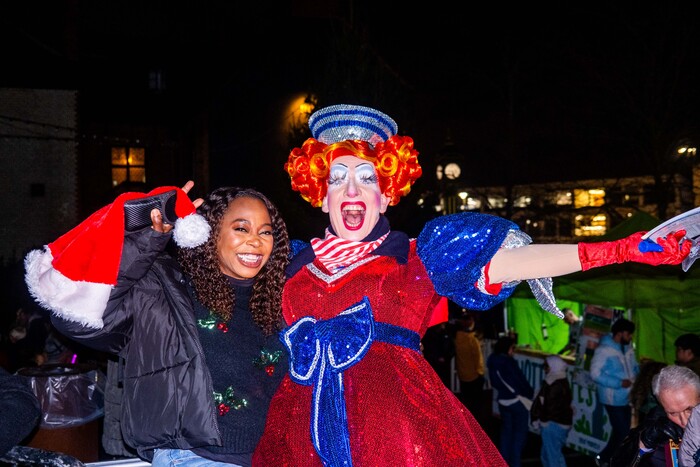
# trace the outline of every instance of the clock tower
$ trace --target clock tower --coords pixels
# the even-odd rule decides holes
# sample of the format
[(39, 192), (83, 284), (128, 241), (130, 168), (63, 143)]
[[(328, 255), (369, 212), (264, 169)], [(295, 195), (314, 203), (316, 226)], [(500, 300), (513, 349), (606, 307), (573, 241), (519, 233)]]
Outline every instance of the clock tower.
[(448, 132), (444, 144), (436, 158), (437, 163), (435, 175), (440, 193), (441, 204), (443, 209), (443, 214), (451, 214), (459, 211), (464, 202), (458, 195), (462, 190), (465, 185), (466, 177), (465, 159), (462, 153), (457, 148), (448, 129)]

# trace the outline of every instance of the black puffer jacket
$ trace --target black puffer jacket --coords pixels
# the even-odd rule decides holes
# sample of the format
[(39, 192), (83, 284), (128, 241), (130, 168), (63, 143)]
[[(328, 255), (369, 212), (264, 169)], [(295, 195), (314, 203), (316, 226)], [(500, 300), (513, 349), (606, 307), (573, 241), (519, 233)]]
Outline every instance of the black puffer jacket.
[[(622, 442), (617, 448), (610, 459), (610, 466), (617, 466), (654, 467), (664, 467), (671, 464), (671, 460), (666, 460), (666, 447), (671, 441), (667, 439), (662, 445), (656, 446), (651, 446), (652, 450), (642, 454), (639, 448), (640, 439), (643, 431), (661, 420), (668, 420), (668, 419), (662, 406), (657, 406), (646, 416), (642, 424), (630, 430)], [(682, 428), (678, 426), (678, 430), (682, 432)]]
[(117, 354), (125, 360), (122, 423), (123, 436), (127, 443), (136, 448), (141, 457), (151, 460), (154, 448), (169, 448), (188, 449), (199, 446), (221, 444), (211, 379), (199, 341), (193, 309), (191, 290), (176, 261), (164, 251), (172, 234), (159, 234), (149, 228), (125, 236), (117, 285), (112, 291), (103, 318), (104, 328), (94, 330), (52, 315), (52, 322), (60, 332), (94, 349)]
[(566, 378), (556, 379), (551, 385), (543, 381), (541, 388), (534, 400), (530, 410), (531, 421), (548, 422), (552, 421), (569, 427), (573, 422), (572, 393), (569, 382)]

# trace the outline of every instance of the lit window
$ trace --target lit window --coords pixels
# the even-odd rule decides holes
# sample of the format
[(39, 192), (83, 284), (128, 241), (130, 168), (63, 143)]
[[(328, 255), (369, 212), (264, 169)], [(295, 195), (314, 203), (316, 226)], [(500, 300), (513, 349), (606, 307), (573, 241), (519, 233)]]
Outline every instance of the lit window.
[(471, 210), (480, 209), (482, 204), (481, 199), (477, 198), (469, 197), (466, 200), (466, 209)]
[(492, 209), (495, 209), (504, 208), (506, 204), (506, 198), (501, 196), (487, 196), (488, 204)]
[(574, 232), (575, 236), (597, 236), (604, 235), (607, 231), (607, 216), (604, 214), (598, 214), (594, 216), (577, 215), (575, 219), (575, 225)]
[(587, 207), (594, 207), (603, 206), (605, 203), (605, 189), (574, 189), (574, 205), (576, 208)]
[(556, 205), (562, 206), (565, 205), (571, 205), (573, 202), (573, 195), (571, 191), (559, 191), (561, 192), (556, 192), (555, 197), (555, 201)]
[(112, 147), (111, 152), (112, 180), (113, 187), (125, 182), (139, 182), (146, 183), (145, 158), (145, 148), (121, 147)]
[(695, 147), (687, 146), (684, 145), (677, 148), (677, 152), (679, 156), (692, 157), (696, 155), (696, 149)]
[(544, 201), (547, 206), (568, 206), (573, 204), (573, 193), (570, 191), (552, 191), (544, 194)]
[(522, 195), (524, 196), (520, 196), (515, 199), (513, 204), (515, 207), (522, 208), (529, 206), (531, 204), (532, 200), (530, 196)]

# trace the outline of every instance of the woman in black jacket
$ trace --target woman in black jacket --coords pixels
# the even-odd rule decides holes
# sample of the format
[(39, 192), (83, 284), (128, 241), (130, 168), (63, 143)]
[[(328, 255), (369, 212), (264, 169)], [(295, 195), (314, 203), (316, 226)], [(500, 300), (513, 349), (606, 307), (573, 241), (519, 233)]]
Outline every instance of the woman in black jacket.
[[(247, 467), (262, 433), (270, 400), (289, 365), (276, 332), (282, 327), (281, 297), (289, 249), (287, 229), (276, 207), (261, 192), (240, 188), (220, 188), (193, 203), (186, 196), (194, 183), (188, 182), (182, 190), (172, 187), (159, 188), (146, 195), (126, 193), (40, 252), (30, 252), (26, 261), (28, 286), (35, 299), (53, 312), (52, 320), (58, 331), (96, 349), (118, 354), (123, 363), (123, 396), (121, 422), (125, 442), (136, 449), (140, 457), (160, 466), (207, 460)], [(169, 239), (175, 239), (177, 261), (168, 251)], [(115, 248), (118, 254), (114, 267), (115, 277), (110, 277)], [(114, 230), (123, 225), (126, 231), (122, 238)]]
[(544, 467), (567, 465), (562, 451), (572, 425), (573, 417), (572, 401), (573, 397), (567, 374), (568, 365), (563, 359), (556, 355), (550, 355), (546, 357), (544, 366), (545, 378), (540, 389), (533, 402), (530, 412), (533, 427), (539, 428), (542, 440), (541, 455), (541, 460)]

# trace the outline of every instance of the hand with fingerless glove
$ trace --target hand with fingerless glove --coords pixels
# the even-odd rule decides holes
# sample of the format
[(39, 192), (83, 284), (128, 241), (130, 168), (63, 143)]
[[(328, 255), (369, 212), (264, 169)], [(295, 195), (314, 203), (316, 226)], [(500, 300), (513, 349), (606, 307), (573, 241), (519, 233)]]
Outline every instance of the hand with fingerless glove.
[(683, 434), (683, 430), (682, 428), (665, 417), (661, 417), (649, 426), (644, 428), (640, 434), (640, 440), (648, 449), (655, 449), (667, 443), (671, 440), (679, 444)]
[(585, 271), (592, 268), (621, 263), (632, 262), (654, 265), (676, 265), (681, 263), (689, 253), (692, 245), (690, 241), (682, 241), (687, 233), (684, 229), (656, 239), (656, 243), (650, 240), (643, 240), (642, 237), (646, 232), (638, 232), (627, 237), (616, 241), (578, 244), (578, 253), (582, 270)]

